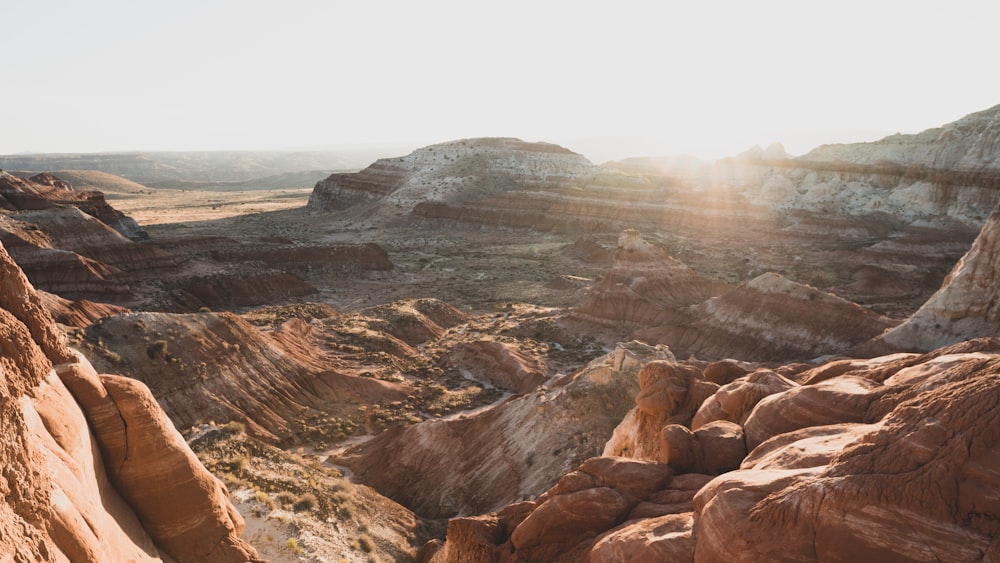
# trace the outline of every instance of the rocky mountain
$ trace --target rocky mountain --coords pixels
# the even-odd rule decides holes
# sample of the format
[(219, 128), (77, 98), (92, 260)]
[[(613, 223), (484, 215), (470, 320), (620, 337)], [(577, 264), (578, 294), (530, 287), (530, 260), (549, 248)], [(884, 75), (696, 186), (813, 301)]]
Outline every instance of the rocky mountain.
[(23, 273), (0, 246), (0, 363), (3, 369), (3, 436), (0, 448), (4, 462), (4, 500), (0, 507), (3, 533), (0, 537), (0, 549), (11, 561), (258, 561), (255, 550), (239, 538), (244, 522), (228, 500), (225, 488), (201, 465), (145, 387), (131, 378), (97, 373), (86, 359), (68, 349)]
[(530, 143), (511, 138), (486, 138), (455, 141), (422, 148), (404, 157), (380, 160), (360, 172), (351, 174), (335, 174), (316, 184), (308, 206), (317, 210), (343, 209), (361, 203), (383, 200), (387, 204), (410, 212), (418, 204), (428, 202), (457, 202), (499, 194), (509, 190), (542, 190), (571, 185), (579, 178), (592, 175), (596, 169), (587, 159), (562, 147), (545, 143)]

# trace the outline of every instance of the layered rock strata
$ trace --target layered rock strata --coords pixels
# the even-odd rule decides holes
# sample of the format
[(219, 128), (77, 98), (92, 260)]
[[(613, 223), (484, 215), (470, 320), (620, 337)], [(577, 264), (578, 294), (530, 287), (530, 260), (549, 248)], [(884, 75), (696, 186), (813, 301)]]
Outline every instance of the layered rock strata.
[(994, 212), (967, 253), (957, 264), (944, 281), (941, 288), (915, 313), (903, 323), (880, 338), (881, 342), (897, 349), (923, 351), (973, 338), (996, 335), (1000, 329), (1000, 240), (1000, 210)]
[(424, 201), (453, 201), (466, 199), (474, 193), (479, 197), (515, 189), (539, 190), (571, 184), (578, 178), (594, 174), (594, 166), (583, 157), (559, 146), (543, 143), (530, 143), (511, 138), (485, 138), (455, 141), (422, 148), (404, 157), (380, 160), (360, 172), (351, 174), (335, 174), (317, 184), (310, 198), (309, 207), (318, 210), (344, 209), (358, 204), (382, 200), (389, 204), (409, 210)]
[(441, 517), (492, 510), (507, 503), (538, 495), (551, 486), (559, 476), (589, 457), (598, 454), (614, 427), (628, 409), (638, 388), (637, 371), (642, 364), (658, 358), (671, 359), (670, 350), (633, 343), (621, 346), (610, 355), (595, 360), (574, 374), (559, 376), (526, 394), (510, 398), (483, 411), (446, 420), (425, 421), (414, 425), (393, 427), (375, 438), (334, 458), (335, 463), (349, 467), (357, 479), (424, 516)]

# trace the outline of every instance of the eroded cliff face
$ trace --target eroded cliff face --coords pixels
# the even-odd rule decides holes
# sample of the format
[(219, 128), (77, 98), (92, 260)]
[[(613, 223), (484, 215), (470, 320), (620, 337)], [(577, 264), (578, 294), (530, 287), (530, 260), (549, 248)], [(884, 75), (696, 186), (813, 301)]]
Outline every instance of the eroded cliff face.
[(921, 308), (902, 324), (880, 338), (881, 342), (897, 349), (917, 351), (924, 351), (977, 337), (996, 335), (1000, 329), (1000, 235), (1000, 211), (996, 211), (983, 227), (976, 241), (943, 282), (942, 286)]
[(238, 538), (244, 523), (229, 503), (224, 487), (200, 464), (144, 386), (134, 380), (118, 376), (98, 374), (84, 357), (69, 351), (21, 270), (0, 246), (0, 367), (4, 373), (0, 408), (4, 429), (0, 445), (0, 456), (4, 460), (3, 487), (5, 500), (0, 507), (0, 550), (14, 561), (256, 561), (255, 550)]

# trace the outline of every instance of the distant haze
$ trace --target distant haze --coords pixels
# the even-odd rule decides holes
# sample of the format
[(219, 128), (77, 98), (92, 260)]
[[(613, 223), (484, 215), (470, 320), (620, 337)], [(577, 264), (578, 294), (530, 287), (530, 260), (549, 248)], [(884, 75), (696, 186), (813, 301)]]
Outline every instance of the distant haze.
[(596, 3), (512, 0), (507, 2), (290, 0), (282, 2), (209, 0), (162, 2), (52, 0), (44, 2), (11, 2), (3, 8), (4, 30), (0, 37), (5, 88), (0, 96), (0, 153), (141, 150), (235, 150), (382, 143), (413, 147), (465, 137), (509, 136), (560, 143), (598, 162), (628, 156), (677, 154), (716, 157), (781, 140), (791, 154), (801, 154), (821, 143), (872, 140), (891, 133), (920, 131), (1000, 103), (1000, 75), (994, 71), (1000, 3), (988, 1), (771, 1), (659, 2), (630, 0)]

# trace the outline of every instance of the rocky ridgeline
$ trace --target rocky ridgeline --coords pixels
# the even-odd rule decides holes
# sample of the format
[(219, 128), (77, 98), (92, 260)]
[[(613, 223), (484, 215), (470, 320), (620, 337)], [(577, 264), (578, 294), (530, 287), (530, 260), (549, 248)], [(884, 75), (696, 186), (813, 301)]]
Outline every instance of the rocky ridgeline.
[(424, 202), (450, 202), (493, 195), (514, 189), (542, 190), (567, 185), (594, 174), (596, 168), (582, 156), (558, 146), (545, 143), (530, 143), (511, 138), (488, 138), (455, 141), (422, 148), (404, 157), (380, 160), (358, 173), (333, 175), (317, 184), (310, 198), (309, 207), (319, 210), (344, 209), (361, 203), (379, 201), (407, 211)]
[(4, 467), (4, 500), (0, 507), (0, 551), (12, 561), (256, 561), (255, 549), (238, 538), (244, 521), (228, 501), (224, 487), (201, 465), (145, 386), (131, 378), (97, 373), (85, 358), (68, 350), (26, 277), (0, 246), (0, 364), (4, 373), (0, 411), (4, 430), (0, 446)]
[(1000, 105), (968, 116), (952, 123), (912, 135), (897, 134), (875, 142), (822, 146), (797, 159), (777, 158), (772, 154), (748, 154), (724, 163), (718, 168), (729, 171), (730, 181), (741, 186), (754, 200), (783, 209), (799, 209), (857, 215), (882, 212), (907, 222), (917, 220), (937, 222), (949, 219), (980, 226), (1000, 200)]

